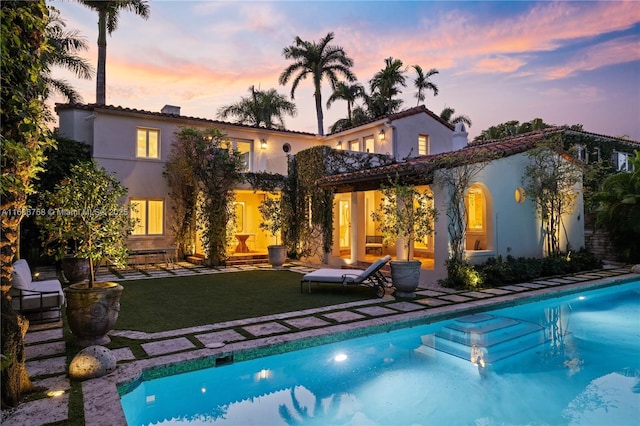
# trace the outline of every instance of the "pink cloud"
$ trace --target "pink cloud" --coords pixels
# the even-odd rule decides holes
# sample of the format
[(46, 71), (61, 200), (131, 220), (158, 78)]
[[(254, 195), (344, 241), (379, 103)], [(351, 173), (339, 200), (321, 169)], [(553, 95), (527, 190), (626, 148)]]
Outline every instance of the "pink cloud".
[(566, 62), (558, 67), (551, 69), (544, 73), (545, 78), (551, 80), (567, 77), (581, 71), (588, 71), (600, 68), (605, 66), (633, 61), (640, 60), (640, 46), (636, 40), (632, 37), (623, 38), (602, 43), (581, 51), (573, 56)]

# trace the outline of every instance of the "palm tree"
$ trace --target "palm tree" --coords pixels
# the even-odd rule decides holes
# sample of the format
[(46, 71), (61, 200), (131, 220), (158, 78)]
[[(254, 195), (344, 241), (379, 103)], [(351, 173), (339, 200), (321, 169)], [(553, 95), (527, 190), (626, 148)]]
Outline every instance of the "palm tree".
[(425, 100), (425, 95), (423, 92), (426, 90), (431, 90), (435, 96), (439, 95), (438, 94), (438, 87), (433, 83), (429, 81), (429, 78), (440, 72), (434, 68), (431, 69), (425, 74), (422, 68), (418, 65), (414, 65), (413, 67), (416, 71), (417, 75), (414, 81), (414, 84), (418, 91), (416, 95), (417, 99), (417, 106), (421, 102)]
[(96, 103), (100, 105), (104, 105), (106, 100), (106, 61), (107, 33), (110, 35), (117, 29), (119, 14), (121, 10), (131, 11), (145, 19), (149, 17), (150, 8), (147, 0), (77, 0), (82, 4), (91, 9), (98, 12), (98, 57), (96, 87)]
[(349, 85), (344, 82), (338, 82), (336, 85), (332, 94), (325, 105), (329, 108), (335, 100), (345, 100), (347, 104), (348, 115), (347, 116), (349, 120), (352, 120), (352, 109), (355, 102), (358, 98), (366, 98), (365, 89), (361, 84), (357, 83)]
[(258, 90), (252, 85), (249, 89), (251, 95), (248, 97), (242, 97), (240, 101), (234, 104), (220, 107), (217, 114), (219, 118), (224, 119), (234, 115), (237, 119), (237, 123), (255, 126), (263, 126), (269, 129), (284, 129), (284, 115), (296, 116), (297, 112), (295, 104), (289, 101), (286, 96), (279, 94), (275, 89), (271, 89), (264, 91)]
[(407, 70), (403, 68), (403, 62), (399, 59), (394, 59), (391, 57), (385, 59), (386, 66), (374, 75), (370, 82), (371, 97), (374, 98), (374, 103), (384, 102), (384, 114), (394, 113), (402, 105), (402, 100), (394, 100), (393, 97), (403, 92), (397, 86), (407, 87), (404, 74)]
[(355, 76), (350, 69), (353, 65), (353, 60), (347, 56), (342, 47), (328, 45), (334, 39), (334, 33), (330, 31), (319, 43), (306, 41), (297, 36), (294, 45), (283, 48), (283, 54), (286, 59), (295, 61), (283, 71), (279, 78), (279, 83), (284, 86), (292, 77), (291, 99), (294, 99), (294, 95), (300, 81), (310, 75), (313, 79), (314, 89), (314, 95), (317, 115), (318, 133), (324, 136), (321, 85), (321, 81), (326, 77), (331, 83), (332, 87), (336, 86), (339, 80), (337, 76), (342, 75), (349, 83), (356, 80)]
[(69, 103), (77, 103), (82, 101), (80, 94), (65, 80), (51, 77), (51, 67), (58, 66), (71, 71), (79, 78), (84, 79), (90, 79), (93, 74), (93, 69), (87, 60), (77, 55), (76, 52), (89, 49), (86, 42), (79, 34), (77, 30), (66, 31), (66, 24), (60, 17), (60, 12), (56, 9), (50, 6), (49, 22), (46, 28), (47, 41), (51, 48), (44, 51), (42, 55), (43, 65), (43, 70), (42, 77), (45, 82), (46, 88), (45, 98), (52, 92), (57, 92), (63, 95)]
[(469, 127), (473, 126), (471, 120), (467, 115), (461, 115), (454, 117), (453, 116), (455, 112), (454, 108), (449, 107), (445, 107), (440, 114), (440, 118), (441, 118), (448, 123), (455, 124), (460, 123), (464, 123)]

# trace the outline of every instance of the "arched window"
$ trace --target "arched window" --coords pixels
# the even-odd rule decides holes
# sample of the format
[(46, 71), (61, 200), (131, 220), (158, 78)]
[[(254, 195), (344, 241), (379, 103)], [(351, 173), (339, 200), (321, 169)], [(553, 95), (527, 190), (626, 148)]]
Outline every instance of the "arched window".
[(474, 183), (468, 190), (466, 194), (465, 201), (467, 216), (466, 245), (466, 250), (488, 250), (492, 244), (491, 237), (491, 225), (489, 222), (490, 214), (488, 214), (490, 209), (490, 202), (486, 187), (478, 183)]

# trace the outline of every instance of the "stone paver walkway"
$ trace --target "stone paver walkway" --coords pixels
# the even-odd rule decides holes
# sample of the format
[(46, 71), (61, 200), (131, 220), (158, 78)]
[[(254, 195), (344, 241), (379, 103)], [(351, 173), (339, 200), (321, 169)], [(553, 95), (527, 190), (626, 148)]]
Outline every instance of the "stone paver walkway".
[[(139, 360), (129, 347), (112, 350), (120, 365), (117, 371), (104, 378), (82, 382), (86, 425), (126, 425), (115, 387), (118, 383), (136, 380), (144, 369), (171, 364), (189, 361), (191, 370), (200, 360), (215, 365), (216, 359), (239, 360), (256, 356), (258, 348), (272, 349), (275, 353), (302, 346), (311, 339), (326, 342), (363, 333), (372, 327), (380, 329), (399, 327), (412, 321), (435, 321), (455, 316), (470, 309), (482, 309), (523, 298), (579, 288), (602, 285), (608, 281), (638, 277), (630, 272), (630, 268), (622, 267), (594, 272), (475, 291), (460, 291), (444, 288), (418, 289), (416, 299), (398, 301), (390, 293), (381, 299), (373, 299), (328, 307), (241, 320), (157, 333), (118, 330), (110, 334), (144, 342), (140, 344), (144, 356), (138, 351)], [(68, 420), (69, 391), (71, 386), (66, 374), (65, 346), (61, 324), (57, 323), (45, 328), (33, 327), (26, 336), (27, 368), (35, 384), (51, 391), (65, 391), (59, 396), (39, 399), (21, 404), (18, 408), (2, 411), (1, 425), (40, 425)], [(180, 263), (176, 269), (170, 270), (160, 268), (122, 273), (118, 276), (102, 272), (100, 279), (120, 280), (227, 272), (265, 268), (266, 265), (226, 268), (220, 270)], [(305, 273), (313, 269), (300, 265), (289, 265), (290, 270)]]

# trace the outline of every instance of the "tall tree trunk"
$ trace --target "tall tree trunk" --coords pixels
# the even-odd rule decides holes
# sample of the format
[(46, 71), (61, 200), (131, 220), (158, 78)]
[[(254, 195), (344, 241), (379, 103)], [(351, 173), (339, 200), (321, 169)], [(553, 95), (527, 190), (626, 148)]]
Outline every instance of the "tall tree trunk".
[(324, 135), (323, 124), (323, 116), (322, 99), (319, 82), (316, 86), (315, 92), (314, 94), (317, 114), (318, 134), (322, 136)]
[(107, 12), (104, 10), (100, 10), (99, 15), (98, 28), (99, 26), (98, 39), (98, 56), (96, 80), (96, 104), (101, 105), (106, 105), (106, 67), (107, 31), (106, 24)]
[[(1, 218), (0, 249), (0, 264), (1, 302), (1, 352), (5, 360), (11, 363), (1, 373), (1, 384), (2, 406), (17, 406), (22, 395), (31, 391), (34, 387), (25, 368), (24, 336), (29, 326), (28, 320), (13, 310), (10, 295), (13, 267), (12, 263), (15, 257), (20, 223), (23, 215), (3, 214)], [(7, 212), (21, 211), (26, 203), (26, 194), (9, 187), (4, 195), (0, 204), (0, 210)], [(10, 173), (24, 176), (24, 173), (20, 173), (19, 166), (9, 160), (2, 174)]]

